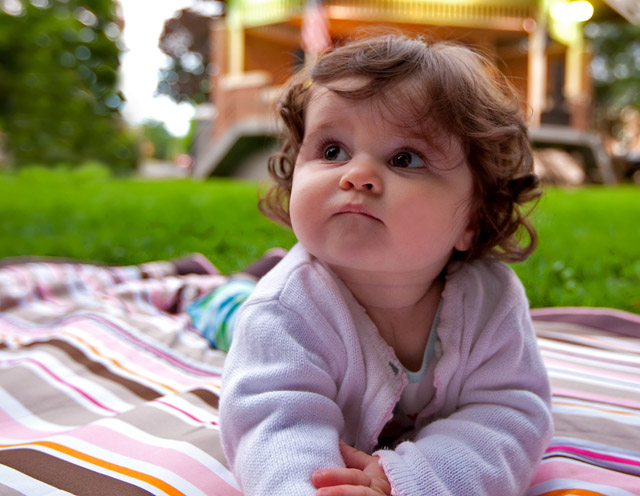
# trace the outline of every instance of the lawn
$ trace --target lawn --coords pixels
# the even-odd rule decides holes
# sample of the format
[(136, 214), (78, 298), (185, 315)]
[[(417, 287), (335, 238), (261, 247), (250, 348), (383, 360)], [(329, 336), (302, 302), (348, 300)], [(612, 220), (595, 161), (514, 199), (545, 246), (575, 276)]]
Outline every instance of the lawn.
[(640, 187), (630, 186), (606, 187), (596, 186), (571, 190), (547, 189), (534, 213), (534, 217), (540, 240), (538, 250), (525, 262), (514, 266), (526, 288), (533, 307), (570, 305), (587, 306), (608, 306), (640, 313)]
[[(290, 232), (261, 217), (256, 208), (257, 188), (256, 183), (225, 180), (194, 182), (189, 180), (149, 181), (111, 178), (104, 169), (88, 167), (72, 173), (63, 170), (26, 169), (18, 174), (0, 174), (0, 258), (30, 255), (65, 257), (121, 265), (178, 257), (194, 252), (204, 253), (225, 273), (238, 270), (258, 257), (269, 248), (277, 246), (290, 247), (295, 241)], [(547, 189), (535, 212), (535, 221), (540, 237), (540, 247), (528, 261), (514, 266), (527, 288), (532, 307), (570, 305), (608, 306), (640, 313), (640, 189), (631, 185), (612, 188), (592, 187), (573, 190)]]
[(149, 181), (110, 178), (103, 169), (89, 168), (73, 173), (30, 168), (18, 175), (0, 175), (0, 258), (28, 255), (58, 256), (121, 265), (179, 257), (195, 252), (204, 253), (225, 273), (237, 270), (259, 257), (267, 248), (278, 246), (290, 247), (295, 241), (290, 233), (262, 217), (256, 210), (257, 190), (255, 183), (224, 180), (193, 182), (189, 180)]

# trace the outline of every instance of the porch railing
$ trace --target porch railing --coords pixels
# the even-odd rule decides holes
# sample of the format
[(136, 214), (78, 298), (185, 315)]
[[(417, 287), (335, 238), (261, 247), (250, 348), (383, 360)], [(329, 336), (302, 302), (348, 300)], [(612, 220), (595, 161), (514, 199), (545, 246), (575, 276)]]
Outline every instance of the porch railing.
[[(441, 0), (437, 1), (425, 0), (325, 0), (324, 4), (330, 18), (370, 21), (380, 21), (410, 23), (435, 23), (439, 24), (492, 26), (503, 24), (507, 30), (511, 24), (515, 29), (521, 27), (522, 20), (535, 16), (537, 0)], [(246, 27), (250, 27), (281, 22), (302, 17), (306, 0), (245, 0), (232, 3), (231, 9), (239, 22)], [(504, 22), (512, 19), (513, 23)]]

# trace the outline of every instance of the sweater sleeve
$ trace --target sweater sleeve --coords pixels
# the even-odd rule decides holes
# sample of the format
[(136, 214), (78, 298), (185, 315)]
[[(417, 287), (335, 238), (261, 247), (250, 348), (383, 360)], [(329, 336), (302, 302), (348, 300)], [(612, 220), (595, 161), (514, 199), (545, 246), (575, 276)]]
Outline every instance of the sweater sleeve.
[(311, 473), (320, 468), (344, 466), (338, 447), (338, 437), (343, 428), (343, 414), (334, 400), (337, 388), (334, 374), (341, 370), (329, 350), (339, 348), (339, 343), (322, 341), (331, 338), (330, 334), (315, 332), (305, 316), (272, 301), (247, 305), (238, 317), (234, 339), (225, 364), (220, 409), (220, 423), (223, 448), (230, 466), (242, 489), (245, 496), (286, 495), (297, 496), (314, 495), (316, 491), (311, 482)]
[(446, 385), (450, 406), (417, 433), (414, 439), (398, 445), (395, 449), (376, 452), (391, 483), (393, 496), (417, 496), (427, 494), (431, 496), (493, 496), (497, 495), (512, 496), (524, 494), (552, 434), (552, 422), (550, 410), (550, 393), (547, 375), (540, 357), (528, 310), (525, 299), (523, 304), (515, 306), (496, 323), (491, 323), (471, 338), (457, 343), (457, 369)]

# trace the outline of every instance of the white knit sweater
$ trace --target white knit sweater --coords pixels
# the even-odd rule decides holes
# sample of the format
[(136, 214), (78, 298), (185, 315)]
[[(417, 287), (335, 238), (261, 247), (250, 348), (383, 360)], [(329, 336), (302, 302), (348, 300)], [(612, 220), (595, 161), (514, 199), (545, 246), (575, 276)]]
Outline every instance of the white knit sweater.
[[(232, 346), (225, 365), (220, 411), (220, 422), (224, 452), (246, 496), (310, 496), (316, 494), (309, 477), (317, 469), (344, 466), (338, 448), (338, 438), (370, 454), (384, 425), (388, 422), (407, 382), (402, 365), (348, 289), (329, 269), (297, 244), (279, 265), (262, 279), (237, 318)], [(524, 494), (551, 435), (550, 390), (529, 317), (528, 305), (521, 283), (506, 265), (496, 262), (479, 261), (449, 268), (437, 332), (440, 340), (434, 382), (436, 393), (424, 411), (419, 414), (413, 436), (393, 449), (376, 452), (392, 485), (393, 495), (414, 496), (465, 495), (507, 496)]]

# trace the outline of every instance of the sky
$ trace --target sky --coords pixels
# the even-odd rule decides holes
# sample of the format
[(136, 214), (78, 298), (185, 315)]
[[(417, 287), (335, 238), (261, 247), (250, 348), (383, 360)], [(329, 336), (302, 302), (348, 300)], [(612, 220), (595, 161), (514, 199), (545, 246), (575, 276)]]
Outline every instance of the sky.
[(122, 7), (125, 23), (123, 35), (125, 45), (127, 49), (123, 54), (121, 60), (120, 87), (127, 100), (123, 110), (124, 118), (133, 125), (137, 125), (147, 119), (155, 119), (164, 122), (169, 132), (177, 136), (183, 136), (188, 130), (190, 120), (194, 113), (194, 108), (187, 104), (178, 105), (165, 96), (154, 96), (158, 80), (158, 70), (165, 65), (166, 56), (158, 47), (158, 40), (163, 29), (164, 21), (173, 16), (176, 11), (192, 5), (193, 0), (119, 0)]

